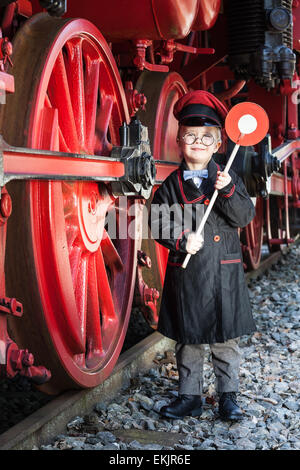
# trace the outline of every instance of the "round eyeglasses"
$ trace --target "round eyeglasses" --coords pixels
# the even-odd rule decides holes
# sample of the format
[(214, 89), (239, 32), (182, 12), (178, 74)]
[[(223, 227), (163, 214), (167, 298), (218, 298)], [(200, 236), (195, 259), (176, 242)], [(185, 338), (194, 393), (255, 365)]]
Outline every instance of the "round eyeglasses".
[(205, 146), (209, 146), (213, 144), (215, 141), (213, 135), (209, 134), (205, 134), (201, 137), (198, 136), (193, 133), (187, 133), (182, 136), (182, 140), (188, 145), (192, 145), (193, 144), (199, 139), (201, 143)]

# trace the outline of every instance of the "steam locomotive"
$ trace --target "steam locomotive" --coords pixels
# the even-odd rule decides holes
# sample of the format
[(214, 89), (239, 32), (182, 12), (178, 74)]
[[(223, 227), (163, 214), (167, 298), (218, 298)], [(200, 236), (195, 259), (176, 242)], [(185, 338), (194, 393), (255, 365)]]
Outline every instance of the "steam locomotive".
[[(177, 122), (172, 114), (174, 102), (189, 90), (203, 89), (212, 92), (229, 108), (242, 101), (254, 101), (267, 111), (270, 121), (269, 134), (256, 147), (240, 147), (233, 169), (242, 177), (256, 208), (256, 218), (239, 233), (245, 269), (254, 269), (259, 266), (263, 242), (274, 252), (291, 243), (299, 228), (300, 186), (299, 132), (300, 68), (300, 1), (296, 0), (104, 0), (82, 2), (77, 0), (1, 0), (0, 5), (0, 132), (1, 136), (0, 265), (0, 369), (2, 376), (14, 377), (17, 373), (29, 377), (47, 393), (58, 393), (65, 389), (94, 387), (109, 376), (121, 351), (133, 303), (137, 304), (153, 328), (157, 323), (159, 305), (168, 252), (151, 238), (142, 221), (153, 191), (180, 162), (176, 144)], [(234, 143), (225, 137), (218, 159), (225, 163)], [(115, 235), (107, 227), (112, 222)], [(126, 230), (130, 227), (133, 235), (129, 237)]]

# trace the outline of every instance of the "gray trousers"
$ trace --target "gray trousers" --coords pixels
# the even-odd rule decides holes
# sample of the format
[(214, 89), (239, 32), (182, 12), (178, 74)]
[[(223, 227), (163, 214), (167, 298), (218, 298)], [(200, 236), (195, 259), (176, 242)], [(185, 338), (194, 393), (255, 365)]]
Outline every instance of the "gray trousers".
[[(212, 356), (212, 362), (216, 379), (216, 393), (229, 392), (237, 392), (239, 388), (239, 368), (241, 355), (238, 347), (239, 338), (235, 338), (222, 343), (209, 344)], [(179, 394), (201, 395), (203, 388), (203, 368), (205, 349), (205, 344), (187, 344), (177, 343), (175, 347), (176, 358), (179, 377)]]

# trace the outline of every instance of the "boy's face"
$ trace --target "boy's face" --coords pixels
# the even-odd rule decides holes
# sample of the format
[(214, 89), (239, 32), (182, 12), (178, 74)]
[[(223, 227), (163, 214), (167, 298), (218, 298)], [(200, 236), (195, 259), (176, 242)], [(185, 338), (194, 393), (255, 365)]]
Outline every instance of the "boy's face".
[[(217, 128), (212, 126), (188, 126), (180, 125), (179, 130), (179, 139), (178, 144), (181, 151), (187, 164), (193, 167), (205, 168), (212, 157), (213, 153), (217, 152), (221, 144), (219, 140), (219, 133)], [(193, 140), (191, 134), (197, 137), (194, 143), (188, 144)], [(204, 145), (208, 143), (213, 142), (209, 145)], [(201, 137), (203, 140), (201, 143)]]

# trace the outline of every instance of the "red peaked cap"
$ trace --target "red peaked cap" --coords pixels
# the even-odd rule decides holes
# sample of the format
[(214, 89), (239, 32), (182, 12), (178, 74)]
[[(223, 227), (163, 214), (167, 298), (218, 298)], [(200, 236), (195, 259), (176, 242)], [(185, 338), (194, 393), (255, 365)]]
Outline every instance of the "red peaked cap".
[(202, 118), (199, 125), (214, 126), (223, 127), (228, 111), (226, 107), (212, 94), (203, 90), (198, 90), (194, 91), (190, 91), (183, 96), (175, 103), (173, 111), (175, 117), (181, 125), (186, 120), (192, 118)]

